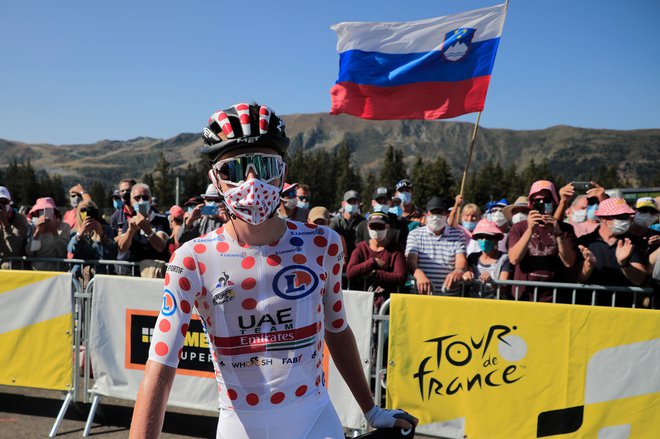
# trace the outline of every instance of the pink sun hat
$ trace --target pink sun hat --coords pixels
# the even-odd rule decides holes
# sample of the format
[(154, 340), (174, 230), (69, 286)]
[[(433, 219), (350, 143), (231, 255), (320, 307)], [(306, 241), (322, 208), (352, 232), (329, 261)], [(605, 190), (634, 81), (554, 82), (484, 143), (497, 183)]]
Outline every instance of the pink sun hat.
[(472, 233), (473, 238), (479, 235), (488, 235), (495, 236), (499, 234), (500, 238), (505, 235), (499, 227), (498, 227), (496, 223), (487, 219), (481, 219), (477, 224), (475, 228)]
[(48, 208), (52, 208), (59, 211), (55, 204), (54, 200), (50, 197), (38, 198), (35, 204), (30, 210), (27, 217), (31, 217), (34, 212)]
[(532, 201), (532, 197), (543, 190), (547, 190), (551, 192), (553, 198), (556, 205), (559, 203), (557, 193), (553, 183), (547, 180), (540, 180), (533, 183), (530, 190), (528, 197), (530, 204)]
[(600, 203), (598, 208), (595, 213), (596, 216), (601, 217), (616, 216), (624, 214), (634, 214), (635, 212), (626, 202), (623, 198), (608, 198)]

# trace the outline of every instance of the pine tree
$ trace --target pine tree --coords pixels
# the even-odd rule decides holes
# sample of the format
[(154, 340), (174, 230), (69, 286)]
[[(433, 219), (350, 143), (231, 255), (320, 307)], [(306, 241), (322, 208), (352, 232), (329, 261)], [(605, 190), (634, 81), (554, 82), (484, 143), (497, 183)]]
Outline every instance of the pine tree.
[(111, 206), (110, 193), (110, 189), (105, 186), (104, 183), (98, 180), (94, 180), (90, 186), (89, 193), (94, 203), (98, 206), (101, 211)]
[(333, 204), (332, 206), (326, 206), (331, 210), (341, 205), (344, 193), (350, 190), (356, 190), (359, 194), (362, 190), (362, 179), (359, 173), (355, 171), (351, 162), (351, 151), (347, 141), (345, 139), (339, 146), (335, 158), (335, 164), (336, 174), (335, 183), (336, 193)]
[(388, 145), (385, 152), (383, 165), (380, 171), (378, 181), (379, 185), (392, 189), (394, 189), (395, 184), (400, 180), (407, 177), (406, 167), (403, 161), (403, 152), (393, 147), (392, 145)]
[(154, 169), (154, 185), (151, 189), (152, 195), (158, 198), (159, 204), (162, 206), (171, 206), (174, 202), (174, 192), (175, 186), (174, 175), (171, 168), (171, 164), (165, 157), (164, 153), (161, 152), (157, 163)]

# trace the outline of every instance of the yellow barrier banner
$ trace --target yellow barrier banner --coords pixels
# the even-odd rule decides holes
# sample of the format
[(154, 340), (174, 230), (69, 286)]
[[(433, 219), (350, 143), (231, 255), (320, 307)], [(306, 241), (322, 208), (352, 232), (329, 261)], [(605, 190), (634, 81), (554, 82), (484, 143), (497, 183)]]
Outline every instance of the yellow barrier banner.
[(71, 274), (29, 271), (0, 271), (0, 384), (54, 390), (68, 390), (72, 387), (73, 367), (72, 316), (72, 297)]
[(594, 438), (660, 437), (660, 313), (652, 310), (629, 309), (398, 294), (391, 299), (387, 401), (388, 407), (401, 407), (417, 416), (428, 431), (443, 431), (443, 437), (494, 438), (533, 438), (537, 437)]

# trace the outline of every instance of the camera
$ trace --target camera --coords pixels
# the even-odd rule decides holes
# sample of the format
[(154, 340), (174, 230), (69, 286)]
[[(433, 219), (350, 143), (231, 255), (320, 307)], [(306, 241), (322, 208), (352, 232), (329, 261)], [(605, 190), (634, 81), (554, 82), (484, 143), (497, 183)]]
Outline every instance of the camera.
[(218, 214), (217, 213), (217, 207), (212, 205), (205, 205), (201, 207), (200, 212), (202, 215), (206, 215), (210, 216)]
[(589, 182), (583, 182), (577, 181), (571, 183), (575, 190), (578, 191), (583, 191), (585, 192), (592, 188), (592, 184)]
[(537, 201), (532, 204), (532, 209), (538, 211), (541, 215), (546, 214), (545, 209), (545, 203), (541, 201)]

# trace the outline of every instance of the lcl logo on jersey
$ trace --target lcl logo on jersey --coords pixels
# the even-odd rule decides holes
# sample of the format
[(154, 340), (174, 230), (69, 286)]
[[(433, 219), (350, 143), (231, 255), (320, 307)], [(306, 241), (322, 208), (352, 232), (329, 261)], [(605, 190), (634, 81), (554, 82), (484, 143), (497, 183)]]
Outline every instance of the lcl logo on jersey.
[(274, 278), (273, 283), (273, 289), (276, 294), (281, 297), (288, 300), (295, 300), (306, 296), (315, 291), (319, 283), (319, 278), (311, 269), (302, 265), (292, 265), (279, 271)]
[(171, 291), (165, 288), (164, 292), (162, 309), (161, 310), (162, 314), (166, 316), (171, 316), (176, 312), (177, 308), (177, 304), (176, 299)]

